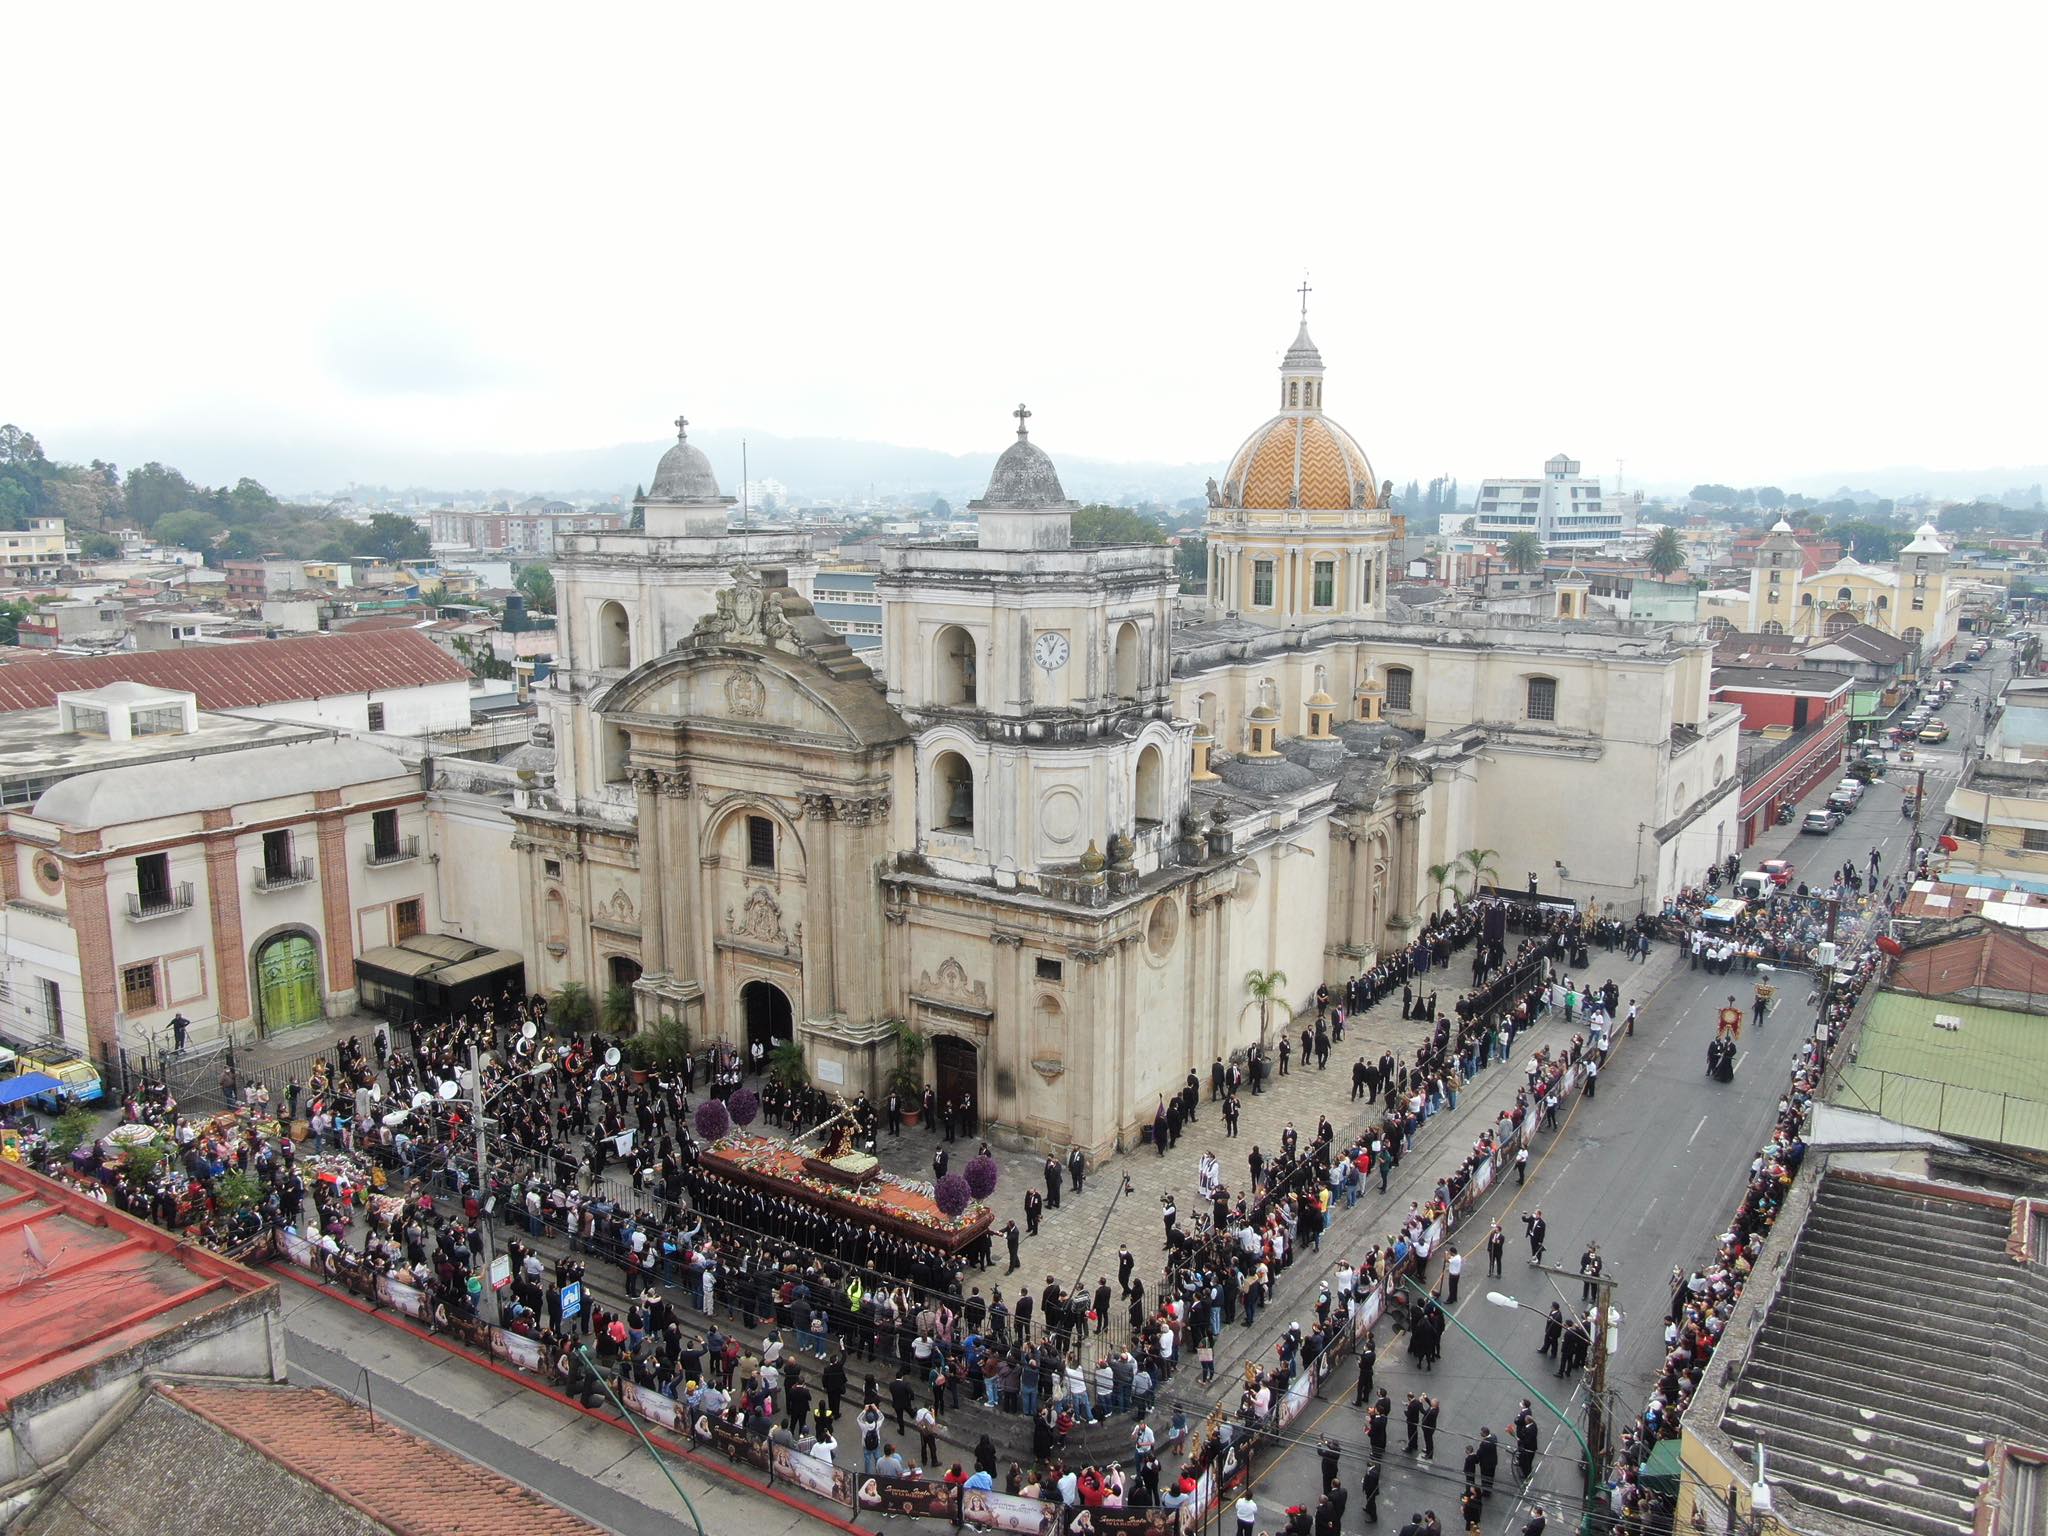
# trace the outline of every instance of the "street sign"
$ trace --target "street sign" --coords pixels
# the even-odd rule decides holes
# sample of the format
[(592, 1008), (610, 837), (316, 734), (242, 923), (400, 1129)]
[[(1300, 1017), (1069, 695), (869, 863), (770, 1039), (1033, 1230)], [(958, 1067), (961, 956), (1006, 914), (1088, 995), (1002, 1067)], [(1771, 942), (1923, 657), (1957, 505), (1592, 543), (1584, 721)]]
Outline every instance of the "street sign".
[(501, 1290), (509, 1284), (511, 1276), (511, 1261), (509, 1255), (500, 1255), (492, 1260), (489, 1269), (489, 1284), (493, 1291)]
[(579, 1315), (582, 1309), (583, 1298), (581, 1282), (570, 1282), (562, 1287), (561, 1296), (561, 1315), (565, 1322)]

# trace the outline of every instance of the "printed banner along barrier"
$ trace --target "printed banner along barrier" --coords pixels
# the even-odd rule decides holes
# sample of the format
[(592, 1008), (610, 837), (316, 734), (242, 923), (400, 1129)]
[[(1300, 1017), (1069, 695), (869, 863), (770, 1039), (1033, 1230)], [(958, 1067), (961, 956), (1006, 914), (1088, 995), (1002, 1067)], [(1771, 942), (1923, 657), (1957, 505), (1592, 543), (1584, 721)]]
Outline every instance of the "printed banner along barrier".
[(898, 1478), (867, 1476), (860, 1481), (858, 1493), (859, 1508), (878, 1510), (887, 1515), (952, 1519), (954, 1508), (953, 1490), (943, 1482), (919, 1478)]
[(962, 1519), (965, 1524), (983, 1529), (1019, 1533), (1023, 1536), (1055, 1536), (1060, 1529), (1061, 1505), (1054, 1503), (984, 1490), (964, 1489), (962, 1493)]
[[(771, 1448), (771, 1469), (775, 1480), (787, 1482), (839, 1505), (854, 1507), (856, 1494), (855, 1475), (849, 1471), (800, 1452), (789, 1446), (776, 1445)], [(1037, 1527), (1001, 1527), (1007, 1529), (1037, 1530)]]

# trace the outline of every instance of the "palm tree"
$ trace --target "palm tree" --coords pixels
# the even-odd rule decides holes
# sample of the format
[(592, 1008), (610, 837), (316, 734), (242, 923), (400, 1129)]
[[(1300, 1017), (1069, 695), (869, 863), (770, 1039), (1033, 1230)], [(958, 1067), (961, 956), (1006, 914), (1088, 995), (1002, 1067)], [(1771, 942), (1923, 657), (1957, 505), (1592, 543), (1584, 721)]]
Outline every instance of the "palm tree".
[(1500, 871), (1490, 862), (1498, 851), (1490, 848), (1472, 848), (1464, 851), (1460, 856), (1462, 872), (1472, 878), (1472, 893), (1475, 897), (1483, 880), (1489, 877), (1497, 887)]
[(1293, 1018), (1291, 1006), (1286, 999), (1284, 990), (1288, 979), (1285, 973), (1276, 969), (1268, 971), (1254, 969), (1246, 972), (1245, 987), (1250, 999), (1241, 1013), (1250, 1011), (1255, 1006), (1259, 1011), (1259, 1047), (1263, 1051), (1267, 1038), (1271, 1012), (1275, 1007), (1287, 1015), (1290, 1025)]
[(1460, 866), (1455, 861), (1428, 866), (1427, 873), (1433, 885), (1433, 897), (1432, 908), (1433, 912), (1440, 910), (1442, 895), (1446, 886), (1452, 882)]
[(1505, 543), (1505, 556), (1516, 571), (1526, 573), (1534, 570), (1542, 563), (1545, 553), (1544, 545), (1533, 532), (1524, 531), (1515, 534)]
[(1658, 529), (1646, 553), (1646, 563), (1660, 577), (1667, 577), (1686, 566), (1685, 555), (1676, 528), (1665, 526)]

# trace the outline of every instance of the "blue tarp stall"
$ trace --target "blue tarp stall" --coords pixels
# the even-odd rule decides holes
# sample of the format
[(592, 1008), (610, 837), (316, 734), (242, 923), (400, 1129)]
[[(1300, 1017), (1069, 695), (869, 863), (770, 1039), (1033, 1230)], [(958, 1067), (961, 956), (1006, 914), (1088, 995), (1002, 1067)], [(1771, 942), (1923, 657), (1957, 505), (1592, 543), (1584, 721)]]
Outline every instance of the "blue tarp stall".
[(53, 1093), (61, 1087), (58, 1080), (46, 1074), (31, 1072), (0, 1080), (0, 1107), (10, 1106), (23, 1101)]

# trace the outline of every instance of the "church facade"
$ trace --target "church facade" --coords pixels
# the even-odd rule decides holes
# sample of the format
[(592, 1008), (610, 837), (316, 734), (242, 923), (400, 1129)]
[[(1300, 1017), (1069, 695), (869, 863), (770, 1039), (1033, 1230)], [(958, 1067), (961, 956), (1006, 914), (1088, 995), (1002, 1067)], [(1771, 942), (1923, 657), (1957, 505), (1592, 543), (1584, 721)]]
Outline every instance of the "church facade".
[(1931, 523), (1922, 525), (1891, 564), (1871, 564), (1847, 556), (1810, 576), (1803, 574), (1803, 554), (1794, 530), (1781, 518), (1758, 545), (1747, 589), (1704, 594), (1701, 615), (1746, 632), (1824, 638), (1864, 623), (1915, 646), (1922, 668), (1937, 662), (1947, 654), (1959, 632), (1965, 585), (1949, 573), (1950, 552)]
[(1246, 440), (1209, 494), (1210, 601), (1182, 599), (1166, 547), (1076, 545), (1069, 500), (1024, 411), (980, 501), (975, 541), (888, 547), (880, 574), (887, 686), (810, 609), (815, 559), (803, 534), (731, 531), (711, 468), (680, 429), (640, 506), (646, 531), (571, 536), (555, 566), (563, 654), (543, 700), (557, 753), (553, 781), (521, 796), (514, 840), (538, 985), (631, 986), (639, 1018), (677, 1017), (698, 1041), (799, 1041), (814, 1079), (847, 1093), (879, 1090), (904, 1029), (926, 1039), (925, 1072), (943, 1099), (970, 1098), (994, 1136), (1050, 1148), (1128, 1146), (1184, 1075), (1257, 1040), (1245, 973), (1282, 970), (1298, 1000), (1410, 940), (1449, 891), (1429, 872), (1478, 849), (1496, 882), (1635, 913), (1734, 848), (1736, 711), (1707, 702), (1710, 651), (1694, 627), (1406, 610), (1387, 590), (1397, 524), (1361, 448), (1323, 412), (1324, 368), (1304, 326), (1282, 362), (1279, 410)]

